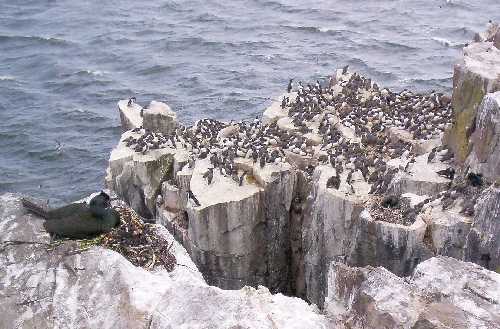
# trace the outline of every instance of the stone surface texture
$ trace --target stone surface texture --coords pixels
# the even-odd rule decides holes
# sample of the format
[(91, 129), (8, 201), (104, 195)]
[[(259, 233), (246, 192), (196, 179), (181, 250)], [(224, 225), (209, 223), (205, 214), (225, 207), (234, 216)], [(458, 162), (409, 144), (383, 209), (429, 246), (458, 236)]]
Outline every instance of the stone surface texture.
[(155, 202), (157, 197), (160, 192), (162, 182), (172, 176), (172, 165), (174, 161), (175, 150), (169, 149), (163, 149), (153, 150), (145, 155), (133, 151), (124, 144), (123, 140), (134, 133), (130, 131), (126, 131), (121, 137), (119, 144), (112, 150), (109, 161), (106, 178), (106, 185), (125, 201), (142, 216), (148, 218), (153, 218), (155, 214)]
[(155, 101), (151, 101), (147, 109), (144, 109), (143, 114), (143, 127), (152, 131), (160, 132), (166, 134), (172, 133), (175, 129), (177, 125), (177, 117), (175, 112), (166, 104), (162, 102)]
[(500, 177), (500, 91), (486, 94), (478, 108), (475, 128), (471, 138), (472, 150), (466, 162), (470, 167), (473, 172), (480, 173), (489, 181), (494, 181)]
[(450, 328), (458, 329), (473, 328), (500, 328), (500, 274), (485, 269), (477, 265), (446, 257), (435, 257), (419, 264), (411, 276), (406, 278), (398, 277), (384, 268), (380, 267), (352, 268), (340, 263), (331, 263), (328, 275), (328, 292), (324, 308), (329, 313), (343, 318), (346, 328), (359, 329), (401, 328), (405, 329)]
[(473, 219), (470, 232), (467, 234), (465, 249), (465, 259), (479, 264), (493, 271), (500, 273), (500, 187), (496, 188), (492, 186), (483, 193), (476, 204), (477, 211)]
[(471, 150), (471, 146), (469, 142), (469, 138), (473, 130), (474, 122), (477, 118), (479, 105), (482, 101), (484, 96), (489, 93), (500, 91), (500, 50), (494, 46), (492, 42), (475, 42), (464, 48), (464, 56), (455, 66), (453, 80), (453, 93), (452, 100), (454, 111), (454, 124), (448, 132), (446, 140), (447, 144), (453, 149), (459, 162), (463, 163)]
[[(157, 226), (173, 245), (172, 249), (178, 264), (172, 273), (160, 268), (149, 271), (134, 266), (119, 254), (100, 247), (93, 247), (87, 250), (79, 250), (78, 242), (65, 242), (56, 246), (49, 245), (50, 237), (43, 229), (42, 220), (26, 213), (22, 208), (18, 197), (11, 194), (0, 195), (0, 241), (2, 245), (0, 252), (0, 309), (1, 315), (0, 328), (190, 328), (332, 328), (331, 322), (314, 307), (297, 298), (271, 294), (267, 288), (261, 287), (257, 289), (246, 287), (240, 290), (222, 290), (207, 284), (183, 247), (175, 241), (165, 228)], [(12, 244), (4, 243), (13, 240)]]

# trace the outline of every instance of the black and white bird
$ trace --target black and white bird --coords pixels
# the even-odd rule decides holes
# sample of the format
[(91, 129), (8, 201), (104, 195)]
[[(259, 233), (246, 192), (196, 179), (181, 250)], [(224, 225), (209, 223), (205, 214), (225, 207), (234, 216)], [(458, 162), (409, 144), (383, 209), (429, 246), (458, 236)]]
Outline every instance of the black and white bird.
[(188, 200), (190, 199), (194, 202), (195, 206), (199, 206), (201, 205), (200, 203), (191, 190), (188, 190), (187, 192)]
[(287, 91), (289, 94), (292, 90), (293, 85), (292, 87), (292, 85), (293, 79), (290, 79), (287, 87)]

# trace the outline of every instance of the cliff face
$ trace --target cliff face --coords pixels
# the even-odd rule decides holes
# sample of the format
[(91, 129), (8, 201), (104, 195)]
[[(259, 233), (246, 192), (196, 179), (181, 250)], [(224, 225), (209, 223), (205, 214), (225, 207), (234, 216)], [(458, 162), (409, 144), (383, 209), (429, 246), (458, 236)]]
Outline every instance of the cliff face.
[(500, 328), (500, 274), (489, 271), (477, 265), (445, 257), (432, 258), (419, 264), (410, 277), (400, 278), (382, 267), (357, 268), (333, 261), (327, 270), (324, 311), (320, 312), (314, 305), (309, 305), (301, 299), (270, 293), (267, 288), (260, 286), (256, 289), (247, 286), (239, 290), (223, 290), (207, 284), (186, 251), (164, 227), (156, 225), (159, 234), (167, 240), (176, 259), (174, 270), (170, 272), (161, 267), (148, 270), (136, 267), (118, 253), (101, 247), (84, 247), (77, 241), (52, 241), (42, 226), (43, 220), (26, 212), (22, 207), (19, 196), (11, 194), (0, 195), (0, 310), (2, 317), (0, 328), (29, 327), (46, 328), (235, 328), (337, 328), (341, 329), (398, 328)]
[(446, 138), (446, 142), (453, 150), (457, 156), (457, 160), (463, 163), (471, 151), (470, 137), (473, 132), (478, 119), (478, 108), (486, 94), (500, 91), (500, 50), (491, 42), (475, 42), (464, 48), (464, 56), (455, 67), (453, 81), (453, 92), (454, 124), (448, 133)]
[(186, 251), (161, 225), (156, 227), (172, 246), (171, 250), (177, 259), (177, 264), (172, 272), (157, 268), (151, 271), (134, 266), (118, 253), (99, 247), (84, 248), (74, 241), (54, 243), (43, 229), (43, 220), (28, 214), (22, 207), (18, 196), (10, 194), (0, 195), (0, 239), (1, 243), (0, 258), (0, 309), (1, 315), (0, 328), (187, 328), (331, 328), (330, 322), (318, 310), (299, 299), (271, 294), (267, 288), (261, 287), (257, 289), (246, 287), (241, 290), (222, 290), (207, 284)]
[[(497, 206), (500, 202), (497, 185), (493, 185), (499, 178), (499, 117), (498, 72), (500, 53), (489, 36), (464, 48), (464, 56), (455, 69), (451, 114), (450, 99), (443, 95), (421, 95), (405, 91), (395, 94), (356, 74), (337, 70), (326, 91), (294, 92), (282, 95), (283, 101), (274, 103), (264, 112), (262, 122), (230, 124), (201, 120), (192, 127), (183, 127), (175, 121), (175, 116), (166, 105), (155, 103), (142, 110), (142, 121), (136, 117), (141, 108), (122, 100), (119, 105), (124, 129), (135, 128), (136, 132), (126, 131), (111, 156), (107, 179), (108, 186), (144, 216), (154, 218), (166, 227), (187, 250), (207, 281), (222, 288), (238, 289), (246, 285), (266, 285), (270, 290), (295, 294), (321, 306), (326, 295), (329, 265), (333, 260), (352, 266), (381, 266), (400, 276), (410, 275), (419, 263), (438, 254), (472, 261), (494, 271), (499, 265), (499, 233)], [(166, 136), (163, 148), (149, 150), (130, 147), (130, 137), (137, 138), (153, 130)], [(297, 103), (311, 101), (309, 108), (321, 107), (311, 113), (297, 111)], [(270, 149), (257, 151), (247, 145), (256, 139)], [(479, 185), (472, 184), (469, 175), (481, 175)], [(220, 156), (230, 159), (230, 165), (220, 163)], [(338, 187), (330, 187), (333, 177), (338, 177)], [(197, 201), (187, 196), (189, 190)]]
[(495, 181), (500, 175), (500, 91), (486, 94), (483, 99), (477, 110), (476, 123), (476, 127), (471, 137), (471, 152), (466, 160), (466, 164), (470, 166), (474, 171), (482, 173), (488, 180)]

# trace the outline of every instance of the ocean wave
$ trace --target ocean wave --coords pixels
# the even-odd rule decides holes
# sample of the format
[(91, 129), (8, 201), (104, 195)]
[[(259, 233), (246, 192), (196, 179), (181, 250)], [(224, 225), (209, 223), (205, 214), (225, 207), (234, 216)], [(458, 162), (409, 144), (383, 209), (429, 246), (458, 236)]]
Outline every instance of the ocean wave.
[(8, 75), (4, 75), (6, 76), (0, 76), (0, 81), (15, 81), (16, 79), (15, 77)]
[(156, 74), (163, 73), (173, 70), (173, 66), (169, 65), (164, 65), (159, 64), (139, 70), (136, 73), (140, 75), (146, 75), (144, 76), (152, 75)]
[(465, 43), (461, 42), (454, 42), (445, 38), (437, 37), (432, 37), (431, 39), (447, 47), (452, 48), (461, 48), (465, 46)]
[(434, 89), (438, 91), (447, 93), (451, 92), (452, 77), (436, 78), (410, 78), (400, 79), (399, 83), (407, 87), (416, 91), (428, 91)]
[(266, 8), (283, 11), (282, 12), (294, 14), (299, 13), (308, 14), (306, 13), (317, 14), (322, 14), (325, 10), (323, 9), (307, 7), (309, 8), (302, 8), (295, 6), (290, 5), (281, 3), (277, 1), (269, 0), (256, 0), (254, 1), (258, 3), (262, 6)]
[(71, 43), (70, 41), (64, 39), (52, 37), (34, 36), (11, 35), (0, 35), (0, 42), (19, 41), (27, 41), (25, 40), (32, 41), (54, 45), (67, 45)]
[(74, 73), (76, 75), (87, 75), (98, 76), (102, 76), (108, 73), (107, 71), (95, 70), (81, 70)]
[(446, 0), (444, 1), (446, 6), (451, 7), (459, 8), (464, 9), (469, 9), (470, 7), (471, 6), (467, 3), (457, 0)]
[(340, 34), (345, 31), (333, 28), (321, 27), (312, 26), (292, 25), (281, 25), (282, 27), (294, 30), (309, 32), (317, 33), (336, 34)]
[(208, 13), (204, 13), (195, 17), (194, 20), (198, 22), (223, 22), (224, 20), (224, 19), (214, 14)]
[(78, 108), (73, 108), (75, 109), (62, 110), (58, 113), (58, 117), (62, 119), (66, 119), (70, 121), (77, 121), (82, 124), (85, 122), (100, 122), (105, 123), (103, 122), (109, 121), (109, 118), (101, 115), (95, 112), (86, 109)]

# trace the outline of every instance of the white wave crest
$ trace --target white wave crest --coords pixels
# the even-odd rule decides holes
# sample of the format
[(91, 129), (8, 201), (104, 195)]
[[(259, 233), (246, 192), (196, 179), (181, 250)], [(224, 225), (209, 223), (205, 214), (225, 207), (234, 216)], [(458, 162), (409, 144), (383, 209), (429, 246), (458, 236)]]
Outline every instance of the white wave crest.
[(466, 44), (459, 42), (454, 42), (449, 40), (445, 38), (437, 37), (432, 37), (432, 41), (433, 40), (447, 47), (448, 47), (454, 48), (463, 46)]
[(15, 77), (7, 75), (3, 76), (0, 76), (0, 81), (12, 81), (16, 80)]

